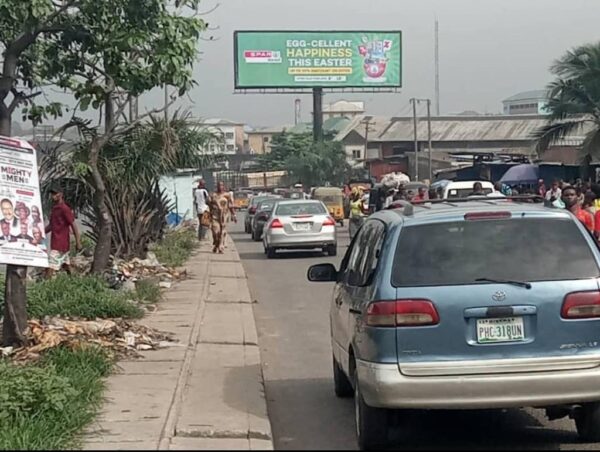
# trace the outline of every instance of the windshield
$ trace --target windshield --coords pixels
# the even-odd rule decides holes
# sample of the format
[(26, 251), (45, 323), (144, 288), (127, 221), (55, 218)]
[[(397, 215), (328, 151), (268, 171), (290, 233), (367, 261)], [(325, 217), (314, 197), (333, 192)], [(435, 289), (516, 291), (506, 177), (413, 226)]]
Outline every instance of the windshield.
[(405, 227), (401, 232), (394, 260), (392, 280), (395, 287), (472, 284), (479, 278), (526, 281), (545, 281), (578, 279), (598, 277), (600, 272), (589, 245), (575, 223), (568, 219), (513, 219), (509, 220), (466, 221), (441, 223)]
[(279, 205), (276, 211), (276, 215), (281, 216), (306, 215), (314, 215), (327, 214), (326, 209), (319, 203), (292, 203)]
[[(465, 198), (472, 194), (474, 190), (471, 186), (470, 188), (456, 189), (450, 189), (448, 192), (447, 198)], [(494, 191), (490, 188), (483, 188), (483, 191), (485, 195), (492, 193)]]

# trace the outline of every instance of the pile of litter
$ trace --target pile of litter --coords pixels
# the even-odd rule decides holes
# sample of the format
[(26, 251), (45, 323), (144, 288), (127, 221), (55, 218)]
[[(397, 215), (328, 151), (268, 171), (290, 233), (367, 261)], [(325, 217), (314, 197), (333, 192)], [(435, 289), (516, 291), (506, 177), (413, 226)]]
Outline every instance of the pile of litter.
[[(120, 259), (114, 260), (111, 270), (107, 276), (110, 285), (116, 288), (121, 286), (124, 282), (129, 281), (134, 282), (141, 279), (152, 278), (156, 279), (161, 288), (167, 289), (171, 287), (173, 282), (182, 280), (187, 277), (187, 271), (183, 268), (173, 268), (162, 265), (153, 252), (148, 252), (146, 259), (135, 258), (127, 261)], [(92, 258), (81, 255), (71, 258), (71, 263), (78, 273), (87, 273), (91, 270)]]
[(121, 319), (101, 319), (93, 321), (77, 320), (68, 320), (57, 317), (53, 317), (42, 320), (29, 320), (28, 325), (28, 346), (17, 348), (10, 347), (0, 348), (0, 356), (8, 356), (14, 361), (27, 362), (34, 361), (39, 358), (42, 352), (60, 346), (65, 346), (73, 348), (88, 344), (93, 344), (108, 349), (120, 357), (127, 356), (138, 357), (140, 351), (153, 350), (179, 345), (170, 333), (164, 333), (148, 327)]

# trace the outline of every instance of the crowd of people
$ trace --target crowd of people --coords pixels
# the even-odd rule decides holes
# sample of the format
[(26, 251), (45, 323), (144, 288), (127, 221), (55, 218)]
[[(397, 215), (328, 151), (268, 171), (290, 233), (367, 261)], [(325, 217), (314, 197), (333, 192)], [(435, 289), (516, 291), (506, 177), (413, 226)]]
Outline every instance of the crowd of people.
[(198, 235), (198, 239), (202, 241), (206, 239), (208, 229), (212, 231), (213, 247), (212, 252), (222, 254), (224, 251), (227, 232), (227, 224), (231, 221), (237, 223), (237, 219), (234, 206), (232, 193), (226, 190), (224, 182), (218, 182), (215, 192), (211, 193), (206, 189), (206, 185), (204, 180), (200, 179), (194, 193), (194, 203), (199, 222)]

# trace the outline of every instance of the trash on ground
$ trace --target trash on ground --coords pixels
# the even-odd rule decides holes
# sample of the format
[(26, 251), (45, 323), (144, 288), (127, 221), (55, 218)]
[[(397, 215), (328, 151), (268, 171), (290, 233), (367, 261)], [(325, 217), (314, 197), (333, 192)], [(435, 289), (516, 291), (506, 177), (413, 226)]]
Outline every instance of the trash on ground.
[(41, 320), (30, 320), (28, 324), (27, 347), (14, 348), (10, 347), (0, 348), (1, 355), (10, 357), (14, 361), (34, 361), (45, 351), (60, 346), (76, 347), (87, 344), (94, 344), (110, 350), (119, 356), (139, 356), (139, 351), (156, 349), (169, 347), (176, 343), (173, 334), (161, 332), (152, 328), (136, 323), (121, 319), (100, 319), (93, 321), (63, 319), (59, 317), (45, 318)]

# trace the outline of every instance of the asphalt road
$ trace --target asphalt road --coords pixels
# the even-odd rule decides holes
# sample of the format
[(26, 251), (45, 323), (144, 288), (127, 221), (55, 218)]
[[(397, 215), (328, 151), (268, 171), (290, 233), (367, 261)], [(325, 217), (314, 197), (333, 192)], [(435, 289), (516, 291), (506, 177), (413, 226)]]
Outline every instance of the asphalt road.
[[(331, 258), (319, 252), (290, 252), (269, 261), (264, 254), (262, 243), (252, 241), (249, 235), (243, 233), (243, 213), (239, 222), (230, 229), (249, 279), (251, 293), (258, 303), (254, 304), (265, 380), (268, 409), (273, 431), (275, 448), (283, 450), (341, 450), (356, 449), (353, 404), (352, 399), (337, 399), (333, 392), (328, 314), (332, 283), (309, 283), (306, 279), (307, 268), (314, 263), (329, 262), (339, 265), (349, 241), (346, 227), (339, 231), (338, 257)], [(580, 443), (572, 420), (565, 419), (549, 422), (541, 410), (528, 409), (524, 410), (468, 411), (440, 411), (403, 413), (393, 435), (392, 448), (397, 449), (443, 449), (447, 450), (472, 449), (502, 450), (513, 449), (547, 450), (576, 449), (599, 450), (600, 445)]]

